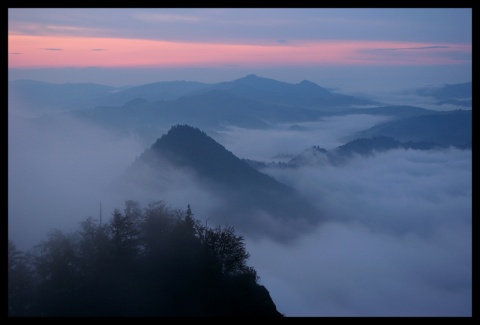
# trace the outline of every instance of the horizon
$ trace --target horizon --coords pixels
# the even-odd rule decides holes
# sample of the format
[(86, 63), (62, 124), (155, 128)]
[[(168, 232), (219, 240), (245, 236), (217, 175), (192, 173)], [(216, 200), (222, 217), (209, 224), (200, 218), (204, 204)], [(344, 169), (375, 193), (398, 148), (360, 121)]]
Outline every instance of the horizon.
[[(390, 100), (394, 103), (400, 100), (393, 94), (416, 89), (429, 88), (439, 88), (445, 86), (459, 84), (471, 83), (473, 80), (468, 80), (460, 82), (429, 84), (424, 84), (418, 83), (416, 86), (412, 85), (403, 85), (403, 87), (395, 88), (390, 88), (381, 90), (365, 89), (341, 89), (320, 84), (308, 79), (304, 79), (293, 82), (269, 77), (253, 73), (249, 73), (232, 79), (216, 81), (214, 82), (206, 82), (197, 80), (179, 79), (152, 81), (144, 83), (139, 83), (115, 86), (111, 84), (86, 81), (82, 82), (72, 82), (50, 81), (41, 80), (37, 79), (21, 78), (10, 80), (9, 78), (9, 82), (32, 81), (56, 85), (71, 84), (90, 84), (94, 85), (107, 86), (119, 91), (131, 88), (140, 87), (148, 85), (160, 83), (181, 82), (196, 82), (208, 85), (213, 85), (226, 82), (233, 82), (252, 76), (262, 79), (266, 79), (285, 83), (293, 85), (297, 85), (304, 81), (312, 82), (318, 86), (335, 93), (341, 93), (361, 96), (365, 96), (373, 98), (380, 98)], [(423, 107), (426, 103), (416, 103)]]
[(58, 9), (9, 9), (8, 36), (9, 80), (28, 79), (57, 83), (78, 82), (91, 82), (117, 87), (136, 85), (161, 81), (184, 80), (211, 83), (237, 79), (250, 73), (294, 84), (306, 79), (325, 87), (351, 92), (394, 90), (401, 88), (469, 82), (472, 77), (472, 8), (435, 9), (382, 9), (378, 8), (346, 9), (315, 8), (311, 9), (160, 9)]

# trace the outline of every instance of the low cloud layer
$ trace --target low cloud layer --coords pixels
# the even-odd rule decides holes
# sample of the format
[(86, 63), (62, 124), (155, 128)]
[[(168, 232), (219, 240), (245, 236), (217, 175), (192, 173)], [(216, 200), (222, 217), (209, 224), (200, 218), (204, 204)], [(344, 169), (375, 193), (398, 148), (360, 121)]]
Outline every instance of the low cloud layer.
[(89, 124), (67, 118), (59, 118), (53, 122), (25, 119), (9, 114), (8, 162), (8, 202), (9, 210), (8, 227), (9, 238), (15, 241), (19, 249), (26, 249), (44, 239), (48, 231), (53, 228), (64, 230), (77, 230), (79, 222), (90, 216), (98, 219), (100, 211), (100, 203), (103, 203), (103, 215), (110, 215), (114, 207), (122, 207), (123, 201), (114, 197), (113, 193), (107, 191), (107, 184), (123, 173), (125, 168), (131, 163), (133, 158), (144, 150), (135, 137), (121, 137), (107, 132)]
[[(450, 149), (438, 151), (394, 150), (368, 157), (355, 157), (344, 165), (336, 167), (327, 164), (294, 169), (268, 169), (264, 172), (295, 188), (317, 205), (326, 221), (286, 244), (263, 237), (246, 235), (247, 251), (252, 255), (248, 263), (255, 268), (263, 285), (268, 289), (279, 311), (288, 316), (471, 316), (472, 309), (472, 152)], [(122, 209), (125, 199), (139, 199), (144, 204), (151, 200), (164, 199), (172, 208), (184, 208), (190, 203), (195, 216), (209, 225), (216, 223), (207, 215), (222, 200), (206, 189), (188, 170), (166, 170), (163, 194), (135, 192), (121, 195), (109, 185), (146, 149), (136, 137), (119, 136), (77, 120), (63, 119), (52, 124), (19, 118), (9, 114), (9, 144), (8, 235), (20, 249), (27, 249), (44, 239), (49, 229), (76, 230), (79, 222), (89, 216), (98, 217), (101, 202), (104, 218), (109, 218), (114, 208)], [(240, 158), (271, 160), (278, 153), (298, 153), (315, 144), (330, 150), (343, 143), (344, 138), (359, 130), (375, 125), (387, 118), (361, 115), (328, 118), (315, 122), (298, 124), (299, 128), (289, 129), (289, 125), (282, 125), (272, 130), (250, 130), (235, 128), (214, 135), (217, 140)], [(271, 222), (270, 216), (265, 216), (265, 223)], [(271, 227), (280, 226), (278, 220)]]
[(470, 316), (472, 312), (472, 151), (451, 150), (427, 152), (407, 150), (394, 150), (368, 158), (358, 157), (343, 167), (322, 166), (291, 170), (269, 170), (269, 174), (303, 191), (336, 220), (323, 224), (314, 232), (303, 237), (294, 244), (286, 246), (266, 241), (250, 241), (247, 246), (252, 255), (251, 262), (261, 277), (261, 281), (269, 290), (279, 310), (288, 316)]
[(226, 131), (217, 133), (212, 135), (216, 140), (240, 158), (246, 158), (255, 160), (268, 161), (279, 160), (274, 158), (277, 154), (297, 154), (310, 147), (316, 145), (329, 150), (341, 145), (345, 144), (346, 138), (358, 131), (363, 130), (390, 119), (390, 117), (359, 114), (355, 115), (324, 117), (318, 121), (275, 125), (273, 129), (261, 130), (254, 130), (235, 127), (230, 127)]

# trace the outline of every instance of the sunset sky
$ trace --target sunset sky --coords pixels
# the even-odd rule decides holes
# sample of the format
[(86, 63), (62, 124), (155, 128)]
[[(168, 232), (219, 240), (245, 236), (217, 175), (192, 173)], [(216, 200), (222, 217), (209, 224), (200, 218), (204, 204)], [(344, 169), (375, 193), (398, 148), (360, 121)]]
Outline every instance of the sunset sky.
[[(150, 9), (74, 9), (33, 9), (20, 8), (8, 10), (8, 52), (9, 80), (27, 78), (53, 82), (94, 82), (118, 86), (167, 80), (191, 80), (207, 82), (228, 81), (252, 73), (289, 82), (297, 82), (307, 79), (327, 86), (353, 88), (354, 84), (368, 84), (365, 73), (381, 84), (388, 74), (396, 85), (402, 80), (408, 85), (408, 79), (435, 84), (471, 81), (472, 60), (472, 10), (468, 8), (460, 9), (316, 9)], [(341, 80), (348, 78), (352, 81), (342, 84)]]

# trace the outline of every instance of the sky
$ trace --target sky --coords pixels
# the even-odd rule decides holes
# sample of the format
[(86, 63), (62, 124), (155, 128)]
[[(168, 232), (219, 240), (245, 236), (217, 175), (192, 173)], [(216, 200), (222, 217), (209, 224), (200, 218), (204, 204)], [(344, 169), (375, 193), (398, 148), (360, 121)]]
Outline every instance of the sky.
[(160, 81), (184, 80), (210, 82), (230, 81), (252, 73), (287, 82), (296, 83), (306, 79), (323, 86), (352, 92), (359, 91), (388, 90), (400, 87), (435, 85), (472, 81), (472, 8), (395, 9), (361, 8), (354, 9), (314, 8), (252, 8), (224, 9), (220, 8), (168, 9), (113, 8), (101, 9), (70, 8), (66, 9), (46, 8), (37, 9), (9, 8), (8, 13), (8, 54), (9, 80), (30, 79), (57, 83), (74, 82), (90, 82), (118, 86), (135, 85)]

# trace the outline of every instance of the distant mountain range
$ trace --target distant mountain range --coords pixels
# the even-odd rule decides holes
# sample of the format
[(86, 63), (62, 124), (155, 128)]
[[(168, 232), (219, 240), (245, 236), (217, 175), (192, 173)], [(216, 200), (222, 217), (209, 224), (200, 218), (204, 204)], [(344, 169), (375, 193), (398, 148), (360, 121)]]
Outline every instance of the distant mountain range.
[[(140, 99), (153, 104), (160, 101), (172, 102), (187, 96), (202, 96), (213, 91), (219, 91), (227, 93), (237, 98), (249, 99), (270, 107), (281, 107), (288, 110), (292, 108), (313, 110), (325, 113), (337, 114), (339, 110), (351, 107), (389, 106), (372, 100), (333, 92), (314, 83), (306, 80), (296, 84), (292, 84), (258, 76), (252, 74), (232, 81), (209, 84), (192, 81), (178, 81), (158, 82), (136, 86), (119, 88), (89, 83), (74, 83), (58, 84), (29, 80), (9, 81), (8, 86), (9, 105), (13, 105), (23, 113), (36, 116), (46, 113), (65, 111), (92, 109), (98, 107), (122, 107), (133, 100)], [(418, 88), (406, 91), (417, 95), (435, 98), (438, 105), (449, 103), (471, 108), (472, 88), (472, 82), (458, 84)]]
[(8, 92), (9, 106), (14, 106), (15, 111), (30, 116), (39, 116), (47, 113), (51, 113), (92, 108), (99, 105), (115, 88), (107, 86), (89, 83), (74, 83), (58, 84), (29, 80), (19, 80), (17, 81), (9, 81), (8, 86)]
[(319, 110), (324, 110), (341, 107), (372, 105), (379, 104), (371, 100), (340, 94), (334, 93), (312, 82), (305, 80), (296, 84), (291, 84), (257, 76), (253, 74), (230, 82), (224, 82), (216, 84), (209, 88), (223, 90), (238, 96), (249, 98), (267, 104), (273, 104), (283, 106), (294, 106), (298, 108), (305, 108)]
[[(206, 130), (216, 130), (229, 126), (248, 128), (267, 128), (276, 123), (295, 123), (316, 120), (323, 116), (361, 112), (360, 106), (377, 106), (381, 104), (366, 99), (334, 93), (309, 81), (292, 84), (251, 75), (236, 80), (212, 84), (182, 81), (160, 82), (122, 89), (92, 84), (53, 84), (29, 80), (9, 81), (9, 109), (22, 115), (31, 116), (41, 116), (47, 113), (63, 113), (92, 122), (120, 133), (137, 134), (147, 143), (151, 143), (172, 126), (176, 124), (187, 124)], [(397, 114), (394, 109), (385, 107), (363, 113), (372, 114), (382, 114), (382, 109)], [(408, 110), (402, 110), (403, 115)]]
[(353, 140), (330, 151), (324, 149), (317, 146), (312, 147), (304, 151), (290, 160), (286, 165), (290, 167), (300, 167), (308, 165), (315, 165), (322, 164), (326, 162), (335, 165), (343, 164), (356, 155), (361, 156), (370, 156), (378, 153), (396, 149), (430, 150), (435, 149), (442, 149), (446, 146), (431, 142), (413, 142), (415, 141), (402, 142), (398, 141), (391, 137), (381, 136), (377, 136), (370, 138), (361, 138)]
[(235, 96), (254, 100), (265, 104), (286, 105), (295, 105), (296, 107), (316, 109), (326, 109), (359, 105), (372, 105), (379, 104), (369, 100), (331, 92), (311, 82), (305, 80), (297, 84), (292, 84), (254, 75), (250, 75), (233, 81), (210, 84), (191, 81), (179, 81), (159, 82), (126, 88), (118, 88), (90, 83), (66, 84), (57, 84), (28, 80), (9, 81), (9, 96), (12, 104), (28, 107), (31, 113), (38, 112), (52, 111), (90, 109), (100, 106), (122, 106), (131, 100), (139, 98), (150, 102), (165, 101), (173, 101), (186, 96), (196, 96), (212, 92), (216, 90), (223, 91)]
[[(9, 81), (9, 111), (31, 116), (40, 116), (47, 112), (59, 112), (94, 123), (114, 131), (127, 134), (137, 134), (147, 145), (153, 142), (173, 125), (186, 124), (205, 130), (218, 130), (231, 126), (246, 128), (267, 129), (278, 123), (298, 123), (318, 120), (324, 116), (356, 114), (382, 115), (396, 117), (390, 125), (384, 125), (357, 136), (361, 137), (380, 135), (391, 136), (401, 141), (408, 140), (434, 141), (441, 137), (444, 143), (449, 141), (444, 137), (450, 137), (450, 133), (433, 134), (429, 137), (405, 138), (406, 132), (393, 132), (392, 128), (408, 129), (408, 124), (417, 123), (412, 128), (417, 132), (424, 132), (418, 125), (422, 119), (434, 121), (426, 115), (437, 115), (437, 111), (411, 106), (388, 105), (357, 97), (334, 93), (309, 81), (292, 84), (252, 75), (235, 80), (211, 84), (187, 81), (160, 82), (121, 89), (95, 84), (53, 84), (29, 80)], [(471, 100), (471, 82), (441, 87), (416, 89), (417, 94), (424, 96), (432, 96), (446, 103), (454, 103)], [(458, 139), (451, 143), (457, 145), (469, 145), (461, 142), (462, 135), (457, 135)], [(404, 118), (411, 118), (400, 122)]]
[(449, 104), (449, 105), (453, 105), (468, 109), (468, 108), (472, 109), (472, 82), (464, 82), (466, 83), (450, 84), (445, 84), (447, 85), (432, 87), (434, 86), (417, 88), (412, 90), (407, 91), (404, 93), (413, 93), (420, 96), (433, 98), (435, 100), (434, 104), (441, 106)]
[[(186, 125), (177, 125), (172, 128), (136, 159), (116, 186), (122, 186), (126, 188), (141, 188), (147, 191), (159, 192), (166, 186), (164, 173), (172, 170), (185, 171), (216, 196), (223, 203), (218, 205), (211, 214), (212, 218), (222, 222), (233, 225), (241, 231), (247, 231), (251, 234), (259, 233), (268, 234), (280, 240), (285, 240), (290, 234), (307, 225), (321, 221), (320, 213), (311, 204), (292, 188), (277, 181), (271, 177), (258, 171), (236, 156), (199, 129)], [(282, 229), (272, 226), (277, 218), (289, 227)]]
[(300, 167), (310, 165), (322, 165), (326, 163), (337, 165), (348, 161), (348, 159), (356, 155), (365, 156), (394, 149), (408, 149), (421, 150), (444, 149), (450, 147), (471, 150), (473, 137), (472, 130), (472, 110), (457, 110), (451, 111), (429, 113), (424, 115), (416, 115), (399, 118), (376, 125), (366, 130), (361, 131), (351, 136), (351, 140), (333, 150), (327, 150), (318, 146), (307, 148), (298, 155), (280, 154), (276, 157), (289, 160), (268, 163), (247, 159), (242, 159), (257, 170), (267, 167)]
[[(327, 150), (318, 146), (313, 146), (304, 150), (300, 154), (291, 156), (286, 162), (269, 162), (269, 163), (247, 159), (242, 159), (247, 163), (254, 168), (260, 171), (268, 167), (295, 168), (309, 166), (322, 166), (326, 164), (339, 165), (346, 163), (352, 158), (356, 156), (370, 156), (374, 154), (396, 149), (429, 150), (436, 150), (447, 149), (448, 145), (425, 141), (412, 141), (402, 142), (388, 136), (374, 136), (370, 138), (359, 138), (351, 141), (332, 150)], [(463, 147), (460, 149), (467, 149)]]
[(461, 148), (472, 148), (472, 141), (473, 137), (472, 130), (472, 110), (456, 110), (452, 111), (436, 112), (432, 114), (413, 116), (408, 116), (404, 118), (386, 122), (375, 126), (367, 130), (362, 131), (353, 136), (353, 138), (365, 137), (382, 136), (392, 137), (400, 141), (416, 141), (431, 142), (445, 146), (455, 146)]
[[(307, 148), (298, 155), (280, 153), (275, 157), (282, 161), (268, 163), (244, 158), (243, 160), (256, 169), (261, 170), (266, 167), (300, 167), (308, 165), (322, 165), (326, 163), (336, 165), (344, 163), (355, 155), (365, 156), (394, 149), (408, 149), (421, 150), (444, 149), (450, 147), (471, 150), (473, 137), (472, 128), (472, 110), (439, 111), (429, 111), (425, 114), (415, 115), (421, 113), (421, 109), (398, 106), (389, 108), (399, 112), (397, 118), (376, 125), (366, 130), (361, 131), (349, 137), (350, 141), (332, 150), (327, 150), (318, 146)], [(405, 108), (405, 114), (399, 113)]]
[(432, 87), (427, 87), (419, 88), (415, 90), (418, 95), (432, 97), (438, 100), (442, 100), (455, 99), (459, 100), (464, 99), (472, 99), (472, 82), (464, 82), (466, 83), (452, 84), (447, 84), (442, 86)]
[[(55, 84), (26, 80), (9, 82), (9, 111), (21, 110), (38, 113), (56, 111), (65, 112), (60, 114), (82, 119), (117, 132), (138, 135), (148, 146), (173, 125), (184, 124), (210, 131), (214, 131), (233, 126), (245, 128), (264, 129), (272, 128), (279, 123), (291, 124), (292, 130), (303, 128), (296, 123), (315, 121), (327, 116), (354, 114), (362, 114), (390, 116), (391, 120), (355, 134), (346, 140), (383, 136), (391, 137), (399, 141), (420, 141), (464, 148), (472, 148), (472, 121), (471, 110), (462, 110), (441, 112), (413, 106), (386, 105), (361, 98), (334, 93), (306, 80), (296, 84), (292, 84), (257, 76), (252, 74), (236, 80), (211, 84), (185, 81), (160, 82), (122, 89), (93, 84)], [(472, 83), (466, 83), (414, 89), (417, 95), (434, 97), (440, 103), (470, 101), (472, 96)], [(56, 115), (44, 115), (38, 120), (46, 125), (54, 122)]]

